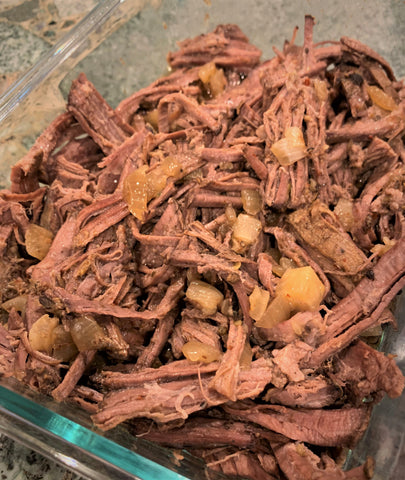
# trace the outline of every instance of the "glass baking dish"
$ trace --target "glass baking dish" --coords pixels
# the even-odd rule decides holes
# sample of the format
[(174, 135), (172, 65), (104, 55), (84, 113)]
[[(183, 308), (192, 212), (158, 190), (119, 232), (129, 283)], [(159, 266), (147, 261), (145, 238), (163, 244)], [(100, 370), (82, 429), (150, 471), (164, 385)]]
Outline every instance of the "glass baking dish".
[[(165, 73), (167, 52), (175, 47), (176, 41), (211, 30), (219, 23), (236, 23), (263, 52), (263, 58), (271, 58), (273, 45), (280, 48), (285, 38), (290, 38), (295, 25), (303, 26), (304, 14), (309, 13), (316, 17), (315, 41), (339, 39), (343, 35), (354, 37), (374, 48), (390, 62), (398, 78), (405, 76), (405, 43), (403, 35), (405, 20), (405, 4), (398, 0), (366, 2), (362, 0), (349, 0), (340, 2), (279, 0), (246, 0), (237, 4), (232, 0), (127, 0), (106, 0), (99, 3), (92, 12), (15, 83), (0, 99), (0, 188), (7, 187), (10, 167), (23, 155), (46, 125), (63, 109), (70, 83), (82, 70), (112, 106), (116, 106), (121, 99)], [(175, 453), (130, 435), (121, 427), (102, 434), (93, 428), (87, 414), (72, 407), (57, 404), (50, 399), (31, 391), (12, 379), (0, 379), (0, 431), (90, 479), (197, 479), (202, 478), (219, 479), (225, 477), (205, 469), (202, 462), (182, 451)], [(405, 395), (394, 401), (385, 399), (375, 408), (370, 425), (361, 443), (348, 455), (347, 466), (354, 467), (371, 454), (377, 461), (375, 479), (398, 480), (405, 470)], [(405, 371), (405, 297), (398, 297), (396, 309), (399, 329), (385, 331), (381, 343), (381, 349), (397, 356), (397, 364)], [(297, 40), (302, 41), (302, 27)]]

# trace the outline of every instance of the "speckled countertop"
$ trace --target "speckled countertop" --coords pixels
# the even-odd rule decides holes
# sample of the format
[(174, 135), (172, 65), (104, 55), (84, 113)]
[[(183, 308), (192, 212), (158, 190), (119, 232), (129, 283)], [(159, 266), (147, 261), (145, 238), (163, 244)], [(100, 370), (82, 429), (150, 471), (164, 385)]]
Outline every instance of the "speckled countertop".
[(85, 480), (79, 476), (52, 462), (35, 452), (15, 442), (4, 435), (0, 435), (0, 480)]
[[(56, 41), (82, 19), (97, 4), (96, 0), (0, 0), (0, 94), (4, 92), (22, 73), (42, 56), (52, 45)], [(15, 442), (6, 436), (0, 434), (0, 480), (81, 480), (81, 477), (50, 461), (33, 451)]]
[(0, 94), (18, 78), (20, 74), (34, 63), (60, 38), (84, 17), (97, 4), (96, 0), (0, 0)]

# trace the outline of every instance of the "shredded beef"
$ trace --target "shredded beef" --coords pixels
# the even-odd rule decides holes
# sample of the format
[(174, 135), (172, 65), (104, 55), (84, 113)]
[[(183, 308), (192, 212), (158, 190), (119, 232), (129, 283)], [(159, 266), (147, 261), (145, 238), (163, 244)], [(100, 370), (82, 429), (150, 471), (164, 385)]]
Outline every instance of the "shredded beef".
[(326, 446), (354, 446), (361, 437), (367, 427), (370, 411), (368, 407), (332, 409), (305, 409), (301, 408), (293, 409), (276, 405), (271, 406), (265, 405), (260, 405), (245, 409), (239, 409), (237, 405), (225, 407), (226, 411), (240, 419), (250, 421), (295, 440), (306, 442), (313, 445)]
[(355, 469), (345, 472), (343, 472), (327, 454), (323, 454), (321, 459), (310, 450), (302, 443), (298, 442), (274, 446), (275, 455), (280, 468), (289, 480), (301, 479), (304, 480), (326, 479), (335, 480), (353, 479), (364, 480), (370, 479), (372, 474), (373, 468), (371, 460), (367, 460), (365, 464)]
[(365, 399), (369, 400), (372, 396), (377, 402), (385, 393), (392, 398), (398, 397), (402, 393), (404, 386), (404, 378), (394, 360), (377, 351), (366, 344), (362, 341), (358, 341), (335, 357), (335, 371), (330, 376), (337, 385), (345, 387), (354, 400), (354, 402), (360, 403), (360, 399)]
[[(305, 16), (303, 47), (295, 44), (296, 31), (271, 60), (260, 62), (261, 53), (235, 25), (219, 25), (214, 31), (185, 40), (168, 57), (171, 73), (123, 100), (114, 111), (83, 73), (72, 84), (65, 113), (58, 116), (11, 171), (11, 188), (0, 193), (0, 376), (11, 376), (60, 402), (71, 402), (89, 413), (96, 427), (106, 431), (124, 422), (131, 433), (173, 449), (183, 448), (203, 459), (209, 469), (252, 480), (303, 479), (371, 479), (373, 472), (372, 458), (349, 472), (341, 469), (341, 449), (354, 447), (368, 426), (372, 406), (386, 395), (394, 399), (402, 394), (405, 380), (393, 357), (366, 343), (395, 322), (392, 302), (405, 284), (405, 158), (404, 131), (405, 87), (379, 53), (351, 38), (313, 44), (314, 18)], [(311, 302), (315, 286), (305, 280), (286, 293), (285, 280), (298, 271), (309, 271), (317, 281), (318, 303)], [(370, 94), (375, 89), (387, 99), (387, 109)]]

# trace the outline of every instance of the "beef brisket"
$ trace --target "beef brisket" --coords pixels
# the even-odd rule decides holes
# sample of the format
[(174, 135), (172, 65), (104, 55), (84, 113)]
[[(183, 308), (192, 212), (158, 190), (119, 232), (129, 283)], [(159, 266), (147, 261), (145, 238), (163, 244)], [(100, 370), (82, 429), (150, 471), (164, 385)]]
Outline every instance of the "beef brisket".
[[(158, 371), (154, 372), (157, 381), (152, 381), (145, 382), (136, 387), (132, 387), (109, 393), (100, 406), (100, 411), (92, 416), (93, 420), (98, 427), (107, 430), (128, 419), (140, 417), (150, 418), (160, 423), (166, 423), (174, 420), (185, 419), (191, 414), (204, 409), (208, 405), (220, 405), (227, 402), (228, 398), (218, 392), (210, 386), (213, 378), (212, 373), (201, 377), (198, 369), (194, 367), (194, 378), (181, 379), (177, 376), (169, 382), (158, 382), (161, 378)], [(242, 400), (248, 398), (258, 396), (272, 379), (272, 368), (265, 359), (259, 359), (252, 363), (251, 368), (246, 370), (240, 370), (237, 380), (237, 385), (235, 393), (236, 399)]]
[(170, 66), (175, 68), (202, 65), (211, 61), (222, 67), (230, 67), (245, 72), (259, 63), (261, 51), (249, 43), (247, 38), (236, 25), (225, 25), (217, 27), (215, 31), (209, 34), (199, 36), (193, 39), (184, 40), (179, 44), (180, 50), (169, 54), (168, 59)]
[(372, 478), (372, 462), (368, 461), (362, 466), (347, 472), (343, 472), (337, 464), (327, 455), (322, 455), (322, 458), (316, 455), (302, 443), (299, 442), (290, 443), (275, 446), (274, 452), (281, 469), (286, 476), (288, 480), (294, 480), (298, 479), (307, 480), (323, 479), (334, 480), (354, 479), (361, 480), (367, 480)]
[(377, 351), (366, 344), (362, 341), (358, 341), (335, 357), (334, 373), (331, 372), (331, 377), (336, 384), (345, 388), (350, 396), (353, 403), (360, 405), (366, 399), (369, 401), (371, 397), (377, 402), (386, 393), (389, 397), (394, 398), (400, 396), (404, 388), (404, 378), (400, 370), (392, 358)]
[(296, 407), (313, 408), (317, 409), (332, 405), (341, 397), (340, 390), (324, 377), (318, 376), (316, 377), (308, 377), (301, 381), (294, 383), (289, 383), (283, 388), (277, 388), (269, 389), (266, 394), (265, 400), (275, 404), (279, 404), (290, 407)]
[(82, 127), (84, 131), (90, 135), (103, 151), (107, 155), (124, 142), (127, 137), (132, 135), (133, 129), (120, 118), (119, 114), (115, 112), (106, 102), (83, 73), (73, 82), (69, 95), (68, 107)]
[(242, 325), (236, 325), (232, 322), (229, 328), (226, 351), (216, 372), (214, 377), (210, 383), (210, 387), (231, 400), (236, 402), (237, 396), (237, 386), (239, 377), (240, 361), (246, 342), (246, 332)]
[(38, 138), (33, 146), (24, 158), (19, 161), (12, 169), (11, 174), (11, 190), (15, 193), (27, 193), (36, 190), (39, 186), (39, 179), (40, 169), (42, 162), (46, 162), (49, 156), (58, 144), (65, 130), (73, 123), (74, 119), (70, 113), (66, 112), (57, 117)]
[(334, 409), (293, 409), (282, 406), (258, 405), (247, 409), (239, 409), (235, 406), (225, 406), (225, 410), (240, 419), (246, 421), (251, 421), (268, 429), (284, 435), (289, 438), (321, 446), (354, 446), (363, 434), (367, 426), (371, 410), (367, 407)]

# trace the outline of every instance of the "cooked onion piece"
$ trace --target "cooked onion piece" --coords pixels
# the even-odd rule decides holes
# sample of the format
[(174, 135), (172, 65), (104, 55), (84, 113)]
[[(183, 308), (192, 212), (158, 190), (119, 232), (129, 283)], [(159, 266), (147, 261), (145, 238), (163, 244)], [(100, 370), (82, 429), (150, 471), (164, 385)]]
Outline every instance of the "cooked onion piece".
[(376, 86), (368, 86), (367, 91), (373, 103), (384, 110), (388, 111), (392, 111), (398, 107), (394, 99), (382, 90)]
[(148, 202), (154, 198), (158, 197), (165, 187), (167, 183), (167, 179), (171, 177), (176, 179), (179, 178), (182, 172), (182, 167), (181, 163), (177, 157), (173, 156), (168, 156), (162, 161), (160, 165), (148, 172), (146, 176), (147, 190), (147, 198)]
[(57, 359), (63, 362), (66, 362), (72, 359), (79, 352), (75, 344), (69, 331), (66, 330), (62, 325), (58, 324), (53, 330), (51, 335), (52, 351), (52, 356)]
[(208, 62), (200, 67), (198, 74), (200, 79), (204, 84), (208, 84), (210, 79), (214, 73), (216, 69), (216, 66), (214, 62)]
[(222, 93), (223, 92), (225, 88), (227, 83), (225, 75), (223, 70), (221, 69), (217, 69), (211, 77), (209, 83), (212, 96), (215, 97)]
[(171, 177), (176, 179), (180, 177), (182, 173), (182, 165), (178, 158), (174, 156), (167, 156), (160, 164), (148, 171), (148, 167), (145, 165), (139, 168), (127, 176), (124, 181), (123, 192), (124, 199), (128, 205), (130, 212), (137, 218), (143, 222), (147, 209), (148, 202), (154, 198), (158, 197), (165, 187), (167, 183), (167, 179)]
[(56, 326), (58, 325), (59, 321), (56, 317), (50, 317), (47, 313), (38, 319), (32, 326), (29, 332), (28, 338), (32, 348), (39, 351), (45, 352), (49, 355), (52, 351), (52, 345), (53, 347), (52, 338), (52, 333)]
[(26, 306), (27, 300), (27, 296), (25, 295), (20, 295), (6, 301), (1, 304), (1, 308), (2, 308), (8, 312), (10, 312), (13, 307), (17, 312), (20, 312), (23, 316), (25, 313)]
[(221, 358), (222, 354), (218, 349), (212, 346), (195, 340), (191, 340), (183, 345), (182, 351), (184, 355), (189, 361), (196, 362), (209, 363), (217, 361)]
[(188, 287), (186, 293), (186, 298), (206, 315), (212, 315), (216, 313), (224, 298), (222, 293), (217, 289), (208, 283), (203, 281), (197, 280), (191, 282)]
[(148, 111), (144, 118), (147, 123), (149, 123), (156, 131), (158, 128), (158, 111), (156, 107), (154, 110)]
[(131, 213), (137, 218), (142, 221), (144, 220), (147, 209), (148, 193), (146, 175), (147, 166), (142, 166), (127, 176), (124, 181), (123, 188), (123, 196)]
[(241, 195), (242, 203), (244, 210), (250, 215), (255, 215), (261, 211), (262, 207), (262, 200), (259, 190), (246, 189), (241, 191)]
[(264, 328), (271, 328), (280, 323), (290, 318), (292, 311), (290, 303), (281, 295), (276, 295), (276, 297), (272, 300), (261, 318), (256, 322), (256, 326)]
[(163, 173), (160, 168), (155, 168), (149, 172), (146, 176), (147, 199), (147, 203), (154, 198), (158, 197), (165, 187), (167, 183), (167, 175)]
[(217, 68), (214, 62), (209, 62), (201, 67), (199, 70), (199, 77), (206, 87), (209, 92), (214, 98), (223, 92), (225, 88), (227, 83), (226, 78), (224, 72), (221, 68)]
[(284, 256), (280, 258), (278, 263), (274, 262), (272, 265), (272, 271), (276, 276), (281, 277), (288, 269), (297, 267), (296, 263), (291, 259)]
[(250, 308), (249, 313), (250, 317), (256, 321), (260, 320), (264, 313), (267, 307), (269, 301), (270, 295), (268, 291), (257, 286), (256, 285), (252, 293), (249, 297)]
[(271, 150), (281, 165), (286, 166), (290, 165), (302, 159), (307, 155), (307, 151), (301, 128), (295, 127), (287, 127), (285, 133), (285, 137), (274, 143)]
[(237, 216), (235, 210), (232, 206), (228, 205), (225, 209), (225, 215), (228, 222), (232, 225), (236, 222), (237, 218)]
[(167, 175), (167, 177), (170, 177), (179, 178), (182, 172), (182, 165), (180, 161), (176, 156), (172, 156), (170, 155), (164, 159), (159, 167), (163, 173)]
[(232, 241), (232, 249), (238, 253), (242, 253), (245, 249), (256, 241), (262, 229), (262, 225), (260, 221), (256, 218), (250, 215), (244, 214), (239, 214), (233, 226)]
[(53, 240), (53, 234), (48, 230), (38, 225), (34, 224), (30, 224), (27, 229), (25, 236), (26, 248), (28, 254), (36, 259), (41, 260), (45, 257), (48, 252)]
[(285, 272), (281, 278), (276, 290), (276, 295), (284, 297), (289, 303), (292, 309), (298, 311), (317, 310), (323, 298), (325, 291), (325, 287), (311, 266), (307, 266), (299, 268), (290, 269)]
[(272, 265), (272, 271), (276, 276), (281, 277), (285, 272), (285, 268), (283, 268), (279, 263), (275, 263), (275, 261)]
[(242, 369), (250, 369), (252, 361), (253, 354), (251, 346), (248, 340), (246, 342), (239, 361), (240, 367)]
[(108, 344), (108, 339), (102, 327), (92, 318), (89, 316), (85, 315), (76, 319), (73, 324), (70, 331), (73, 340), (76, 346), (79, 351), (94, 350), (105, 348)]
[(325, 293), (325, 287), (311, 266), (304, 266), (306, 267), (294, 268), (286, 270), (276, 288), (276, 295), (269, 305), (261, 318), (256, 322), (256, 326), (267, 328), (271, 328), (277, 324), (290, 318), (292, 312), (305, 311), (314, 311), (318, 309)]

